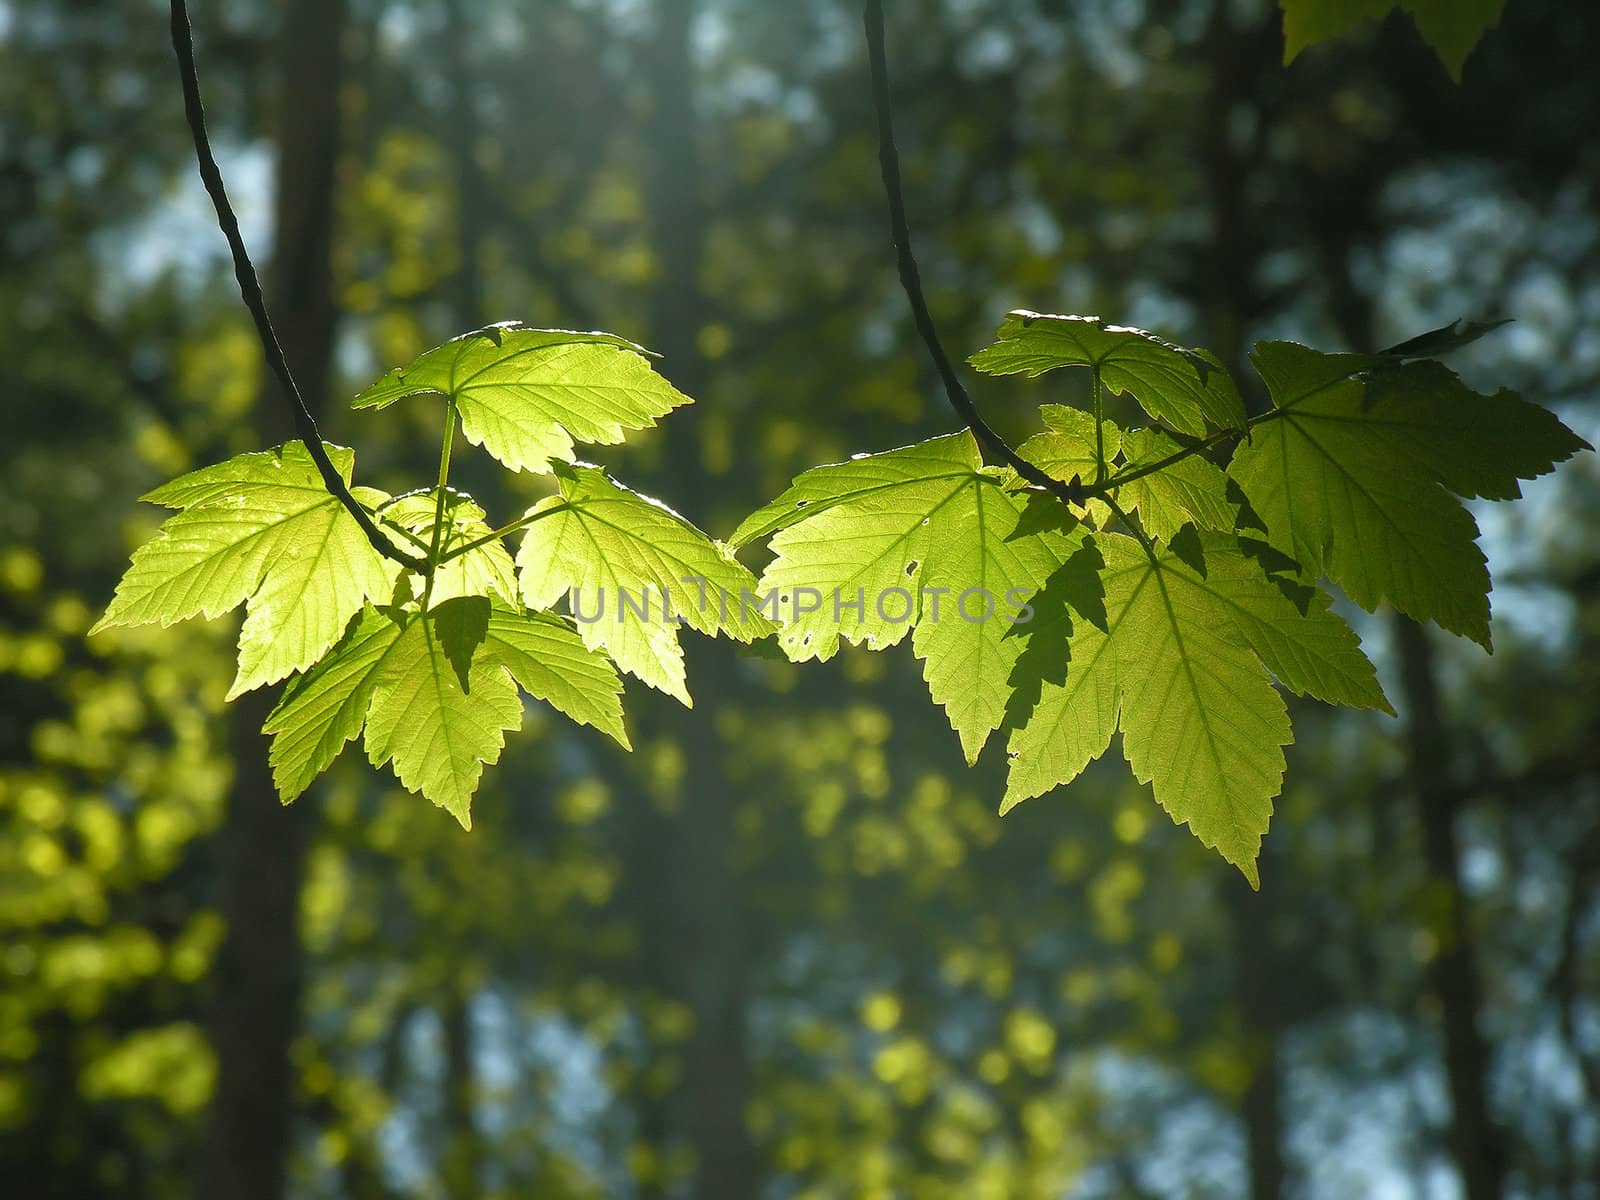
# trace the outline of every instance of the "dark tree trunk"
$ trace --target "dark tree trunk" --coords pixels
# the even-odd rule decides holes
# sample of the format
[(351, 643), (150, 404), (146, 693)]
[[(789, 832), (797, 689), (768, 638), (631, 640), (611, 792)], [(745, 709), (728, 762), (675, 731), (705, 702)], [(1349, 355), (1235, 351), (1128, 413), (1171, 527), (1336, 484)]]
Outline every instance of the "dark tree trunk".
[(1273, 944), (1266, 895), (1251, 891), (1242, 880), (1230, 879), (1228, 884), (1233, 933), (1233, 1000), (1244, 1034), (1243, 1051), (1251, 1074), (1240, 1106), (1245, 1129), (1250, 1200), (1279, 1200), (1285, 1189), (1285, 1164), (1283, 1154), (1282, 1070), (1279, 1050), (1285, 1022), (1279, 992), (1287, 975)]
[(465, 329), (477, 326), (483, 303), (478, 257), (480, 233), (484, 224), (484, 184), (474, 155), (479, 137), (479, 124), (473, 98), (471, 67), (468, 52), (469, 30), (465, 0), (447, 0), (444, 46), (450, 73), (451, 92), (450, 127), (440, 137), (453, 148), (456, 177), (458, 266), (455, 282), (457, 314)]
[[(683, 1091), (675, 1103), (679, 1130), (694, 1151), (697, 1167), (695, 1195), (703, 1200), (747, 1200), (758, 1192), (758, 1171), (743, 1117), (750, 1093), (750, 1069), (745, 1041), (746, 935), (739, 881), (731, 863), (736, 795), (724, 763), (725, 749), (715, 732), (714, 706), (729, 703), (737, 684), (737, 656), (726, 639), (709, 642), (689, 636), (690, 686), (703, 708), (695, 712), (654, 704), (654, 712), (670, 712), (661, 731), (682, 746), (689, 768), (678, 811), (666, 819), (662, 846), (664, 938), (657, 961), (674, 991), (694, 1012), (694, 1029), (685, 1052)], [(652, 304), (650, 333), (664, 373), (691, 396), (699, 396), (705, 381), (696, 350), (696, 335), (706, 316), (699, 275), (705, 244), (705, 216), (699, 194), (697, 119), (693, 103), (690, 34), (696, 0), (665, 0), (656, 7), (657, 35), (650, 65), (654, 98), (650, 200), (655, 249), (663, 266)], [(667, 463), (683, 466), (671, 475), (673, 501), (696, 507), (685, 491), (701, 460), (698, 424), (691, 409), (666, 425)]]
[(476, 1078), (472, 1060), (472, 1041), (469, 1000), (464, 994), (450, 996), (441, 1010), (445, 1052), (445, 1089), (442, 1126), (444, 1145), (442, 1173), (448, 1195), (455, 1200), (476, 1200), (481, 1194), (480, 1184), (482, 1149), (475, 1113)]
[[(448, 127), (440, 131), (441, 140), (453, 150), (456, 184), (456, 227), (458, 263), (453, 289), (457, 324), (462, 330), (477, 327), (483, 306), (478, 254), (483, 185), (473, 154), (480, 134), (473, 98), (468, 15), (465, 0), (445, 0), (444, 50), (449, 69), (451, 97)], [(439, 1008), (445, 1053), (441, 1167), (446, 1193), (455, 1200), (475, 1200), (480, 1194), (484, 1146), (477, 1122), (475, 1100), (477, 1089), (471, 1020), (471, 990), (451, 985)]]
[[(1265, 106), (1256, 89), (1270, 74), (1277, 52), (1276, 22), (1239, 17), (1229, 5), (1217, 4), (1205, 37), (1212, 81), (1206, 99), (1203, 150), (1214, 233), (1207, 252), (1197, 257), (1194, 295), (1204, 299), (1209, 343), (1231, 370), (1244, 365), (1245, 336), (1263, 308), (1255, 270), (1262, 246), (1255, 232), (1262, 215), (1251, 210), (1248, 183), (1258, 168), (1256, 140), (1239, 145), (1229, 132), (1238, 110)], [(1224, 884), (1232, 931), (1232, 1004), (1244, 1033), (1241, 1049), (1251, 1074), (1238, 1111), (1244, 1127), (1249, 1200), (1281, 1200), (1286, 1186), (1281, 1044), (1289, 1018), (1280, 992), (1287, 973), (1273, 937), (1270, 899), (1232, 876)], [(1262, 862), (1265, 888), (1271, 889), (1271, 873)]]
[[(303, 968), (298, 919), (306, 850), (313, 822), (308, 798), (285, 809), (276, 796), (267, 762), (267, 739), (258, 732), (274, 701), (270, 692), (256, 691), (230, 707), (234, 783), (217, 843), (218, 907), (228, 931), (217, 962), (210, 1028), (219, 1066), (208, 1144), (202, 1156), (199, 1196), (232, 1200), (275, 1200), (284, 1195), (296, 1082), (288, 1051), (298, 1027)], [(279, 50), (281, 67), (274, 255), (266, 286), (281, 343), (307, 403), (315, 411), (325, 405), (334, 323), (330, 276), (334, 178), (338, 144), (339, 39), (343, 21), (343, 0), (291, 0), (285, 12)], [(285, 441), (291, 429), (284, 398), (269, 384), (258, 402), (256, 428), (263, 444)]]
[(1488, 1094), (1490, 1050), (1477, 1022), (1482, 1000), (1474, 944), (1460, 878), (1460, 853), (1455, 824), (1462, 797), (1455, 781), (1440, 708), (1433, 651), (1424, 629), (1406, 618), (1396, 618), (1395, 627), (1407, 721), (1409, 767), (1422, 837), (1428, 888), (1428, 913), (1433, 917), (1437, 951), (1430, 968), (1430, 985), (1441, 1011), (1445, 1064), (1452, 1107), (1450, 1142), (1467, 1200), (1499, 1200), (1503, 1192), (1505, 1153), (1502, 1133), (1492, 1118)]

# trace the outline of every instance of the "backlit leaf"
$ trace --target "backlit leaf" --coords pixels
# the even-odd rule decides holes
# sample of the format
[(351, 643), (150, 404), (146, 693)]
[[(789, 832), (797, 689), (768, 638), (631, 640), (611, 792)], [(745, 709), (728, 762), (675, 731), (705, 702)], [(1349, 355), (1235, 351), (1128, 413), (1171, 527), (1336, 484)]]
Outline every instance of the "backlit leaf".
[[(1042, 679), (1039, 699), (1025, 725), (1013, 731), (1008, 748), (1012, 760), (1004, 809), (1074, 778), (1122, 732), (1123, 751), (1138, 781), (1151, 783), (1160, 805), (1257, 884), (1255, 861), (1285, 769), (1281, 747), (1293, 740), (1286, 709), (1255, 650), (1236, 622), (1231, 583), (1214, 575), (1204, 580), (1178, 558), (1161, 550), (1153, 559), (1133, 539), (1117, 534), (1096, 534), (1092, 540), (1104, 558), (1105, 630), (1084, 619), (1074, 620), (1065, 682)], [(1260, 601), (1253, 588), (1240, 588), (1247, 611)]]
[(755, 578), (722, 547), (663, 504), (619, 485), (598, 467), (581, 465), (556, 467), (561, 495), (544, 499), (529, 512), (543, 515), (529, 525), (516, 559), (523, 599), (531, 609), (544, 610), (567, 598), (586, 646), (605, 649), (622, 669), (691, 706), (677, 633), (679, 623), (711, 635), (723, 633), (745, 642), (770, 634), (773, 626), (745, 596), (754, 596)]
[(1081, 531), (1013, 538), (1026, 499), (1002, 488), (1003, 473), (983, 466), (972, 434), (964, 432), (806, 472), (783, 494), (743, 524), (736, 538), (772, 531), (771, 546), (776, 555), (762, 576), (762, 592), (778, 595), (784, 623), (778, 641), (791, 660), (829, 659), (842, 640), (876, 649), (894, 645), (910, 633), (933, 699), (943, 706), (971, 762), (1004, 716), (1011, 670), (1024, 645), (1004, 634), (1028, 614), (1027, 601), (1082, 538)]
[(623, 722), (622, 684), (612, 663), (602, 654), (586, 647), (572, 621), (552, 613), (525, 611), (521, 607), (496, 604), (490, 614), (481, 660), (503, 667), (527, 693), (550, 704), (576, 723), (590, 725), (611, 737), (626, 749), (631, 747)]
[(375, 680), (402, 631), (402, 615), (368, 606), (361, 613), (337, 647), (304, 674), (290, 682), (263, 726), (263, 732), (274, 735), (268, 756), (277, 789), (285, 804), (299, 796), (316, 776), (328, 768), (364, 727)]
[(1227, 371), (1210, 352), (1180, 348), (1144, 330), (1106, 325), (1097, 317), (1047, 315), (1021, 310), (1010, 313), (998, 331), (998, 342), (972, 356), (969, 361), (980, 370), (995, 375), (1022, 374), (1031, 378), (1064, 366), (1097, 366), (1106, 389), (1131, 394), (1150, 416), (1196, 437), (1205, 436), (1209, 425), (1224, 428), (1243, 428), (1246, 419), (1242, 402)]
[[(295, 441), (271, 451), (245, 454), (181, 477), (145, 496), (146, 501), (182, 509), (136, 552), (109, 608), (94, 629), (150, 623), (169, 625), (196, 615), (214, 617), (249, 602), (239, 641), (239, 670), (228, 697), (277, 681), (316, 662), (341, 637), (347, 623), (368, 598), (387, 599), (400, 568), (374, 550), (355, 520), (329, 492), (304, 446)], [(347, 484), (353, 464), (353, 451), (329, 444), (328, 453)], [(358, 487), (355, 498), (371, 507), (387, 499), (382, 493)]]
[(464, 608), (481, 607), (483, 598), (466, 597), (449, 600), (426, 614), (412, 614), (378, 665), (371, 681), (371, 700), (366, 716), (365, 744), (369, 760), (376, 767), (389, 762), (401, 783), (453, 814), (464, 828), (471, 828), (470, 801), (481, 776), (483, 764), (497, 761), (504, 744), (504, 731), (520, 728), (523, 710), (515, 682), (501, 667), (482, 658), (472, 662), (468, 686), (462, 683), (446, 649), (442, 630), (472, 619), (462, 615)]
[[(376, 762), (392, 751), (407, 768), (402, 780), (461, 817), (477, 777), (474, 754), (482, 748), (485, 761), (494, 761), (499, 747), (462, 724), (510, 721), (507, 679), (581, 724), (593, 725), (628, 747), (622, 720), (620, 679), (604, 656), (585, 647), (569, 620), (551, 614), (526, 612), (520, 605), (494, 604), (482, 625), (485, 600), (464, 597), (438, 606), (427, 617), (391, 609), (364, 608), (334, 651), (289, 684), (262, 729), (273, 736), (269, 757), (278, 791), (285, 804), (300, 794), (364, 728), (380, 683), (384, 685), (390, 730)], [(430, 736), (445, 757), (434, 771), (404, 744), (407, 720), (419, 737)], [(473, 649), (467, 676), (473, 695), (461, 695), (462, 660), (450, 661), (450, 643), (461, 633)], [(409, 718), (400, 710), (407, 697), (413, 705)], [(486, 685), (489, 694), (476, 701), (476, 690)]]
[(1536, 412), (1508, 392), (1487, 398), (1458, 387), (1453, 375), (1435, 363), (1418, 363), (1386, 371), (1374, 400), (1363, 376), (1374, 360), (1355, 355), (1324, 355), (1292, 342), (1259, 343), (1252, 357), (1281, 415), (1258, 425), (1234, 456), (1227, 473), (1242, 487), (1272, 546), (1298, 561), (1309, 575), (1330, 577), (1368, 611), (1384, 600), (1419, 620), (1428, 620), (1489, 646), (1488, 573), (1476, 540), (1477, 523), (1445, 487), (1469, 494), (1515, 494), (1516, 478), (1539, 474), (1586, 445), (1552, 416)]
[[(1115, 496), (1122, 508), (1136, 510), (1147, 533), (1161, 541), (1170, 541), (1182, 525), (1191, 522), (1201, 530), (1228, 531), (1234, 527), (1234, 512), (1227, 500), (1227, 478), (1217, 466), (1196, 452), (1119, 487)], [(1161, 462), (1180, 452), (1180, 445), (1157, 429), (1128, 430), (1123, 439), (1125, 461), (1120, 470), (1131, 470)]]
[(575, 442), (606, 445), (621, 442), (627, 431), (653, 427), (655, 420), (690, 400), (652, 370), (643, 349), (613, 334), (536, 329), (504, 324), (462, 335), (393, 370), (353, 400), (354, 408), (383, 408), (410, 394), (432, 393), (455, 398), (466, 437), (513, 469), (545, 473), (550, 459), (572, 461)]

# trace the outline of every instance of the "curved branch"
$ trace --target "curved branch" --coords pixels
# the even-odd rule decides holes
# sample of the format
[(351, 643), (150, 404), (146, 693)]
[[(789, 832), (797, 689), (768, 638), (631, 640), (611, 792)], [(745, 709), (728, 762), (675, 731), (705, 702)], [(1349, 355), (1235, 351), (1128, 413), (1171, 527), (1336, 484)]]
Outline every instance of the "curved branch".
[(863, 16), (869, 55), (873, 101), (878, 125), (880, 169), (889, 210), (891, 234), (896, 249), (899, 278), (911, 308), (915, 324), (936, 367), (950, 404), (989, 450), (1013, 468), (1023, 478), (1067, 502), (1078, 504), (1094, 491), (1080, 483), (1062, 483), (1020, 456), (982, 417), (960, 381), (941, 344), (922, 289), (918, 267), (912, 251), (890, 105), (886, 58), (882, 0), (865, 0)]
[(269, 317), (257, 274), (247, 251), (208, 139), (195, 62), (191, 31), (185, 0), (171, 0), (171, 40), (177, 57), (187, 119), (193, 138), (200, 176), (217, 213), (218, 224), (229, 245), (242, 300), (251, 315), (268, 364), (289, 400), (297, 434), (317, 467), (327, 490), (345, 507), (380, 555), (427, 575), (433, 570), (427, 560), (406, 554), (393, 545), (351, 493), (328, 456), (315, 421), (296, 384)]

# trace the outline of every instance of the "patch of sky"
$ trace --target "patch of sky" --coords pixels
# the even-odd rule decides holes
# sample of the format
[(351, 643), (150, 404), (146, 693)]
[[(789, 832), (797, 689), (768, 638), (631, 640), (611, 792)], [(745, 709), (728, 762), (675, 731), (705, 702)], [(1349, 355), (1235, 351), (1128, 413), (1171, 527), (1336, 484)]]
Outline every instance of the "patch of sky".
[[(187, 167), (169, 186), (165, 204), (103, 227), (89, 240), (98, 278), (105, 281), (100, 301), (116, 311), (163, 279), (171, 275), (184, 293), (192, 295), (211, 283), (230, 262), (228, 247), (216, 224), (215, 213), (199, 177)], [(275, 156), (266, 142), (239, 144), (213, 139), (213, 148), (245, 241), (253, 260), (259, 265), (270, 260), (272, 248), (272, 205)]]

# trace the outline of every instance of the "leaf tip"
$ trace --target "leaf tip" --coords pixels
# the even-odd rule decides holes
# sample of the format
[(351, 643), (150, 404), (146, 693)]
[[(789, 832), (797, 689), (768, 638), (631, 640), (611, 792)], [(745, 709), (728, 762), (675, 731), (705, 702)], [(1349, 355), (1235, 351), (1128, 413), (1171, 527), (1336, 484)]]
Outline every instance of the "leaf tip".
[(1248, 859), (1234, 862), (1234, 865), (1240, 870), (1253, 892), (1260, 892), (1260, 882), (1257, 855)]

